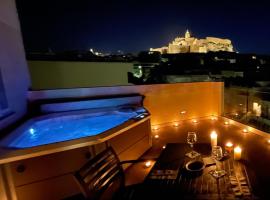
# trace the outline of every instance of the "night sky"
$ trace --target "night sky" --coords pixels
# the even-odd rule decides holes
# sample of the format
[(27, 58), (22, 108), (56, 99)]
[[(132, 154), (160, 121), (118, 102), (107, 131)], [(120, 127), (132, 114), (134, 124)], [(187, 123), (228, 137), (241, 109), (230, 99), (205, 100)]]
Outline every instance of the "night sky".
[(80, 50), (92, 48), (102, 52), (115, 52), (118, 50), (134, 53), (143, 50), (147, 50), (151, 47), (160, 47), (166, 45), (177, 36), (183, 35), (187, 27), (195, 37), (203, 38), (207, 36), (211, 36), (231, 39), (236, 50), (242, 53), (247, 53), (270, 54), (270, 16), (269, 7), (265, 1), (255, 1), (242, 3), (230, 0), (224, 1), (199, 1), (183, 0), (172, 1), (168, 0), (164, 1), (136, 0), (124, 1), (116, 0), (112, 1), (76, 0), (17, 0), (17, 4), (26, 51), (45, 51), (49, 48), (54, 51), (71, 50)]

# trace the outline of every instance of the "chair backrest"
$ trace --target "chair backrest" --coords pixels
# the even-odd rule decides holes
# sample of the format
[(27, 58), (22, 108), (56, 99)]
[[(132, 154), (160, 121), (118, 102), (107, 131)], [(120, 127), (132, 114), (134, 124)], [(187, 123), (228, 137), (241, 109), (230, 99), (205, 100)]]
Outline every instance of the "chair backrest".
[(82, 168), (77, 171), (74, 175), (80, 187), (82, 192), (87, 199), (99, 199), (104, 192), (117, 180), (119, 187), (123, 187), (125, 179), (124, 174), (123, 168), (121, 167), (119, 159), (116, 154), (114, 150), (109, 146), (107, 149), (97, 155), (92, 159), (85, 164), (84, 164)]

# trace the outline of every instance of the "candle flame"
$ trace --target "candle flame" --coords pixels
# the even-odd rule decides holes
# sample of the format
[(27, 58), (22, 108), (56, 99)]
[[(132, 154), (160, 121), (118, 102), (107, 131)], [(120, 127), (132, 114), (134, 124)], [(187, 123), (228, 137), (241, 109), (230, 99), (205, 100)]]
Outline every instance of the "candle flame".
[(159, 129), (160, 128), (156, 126), (152, 129), (154, 130), (155, 130), (155, 131)]
[(234, 145), (230, 142), (227, 142), (226, 145), (226, 147), (232, 147)]
[(145, 163), (145, 167), (149, 168), (151, 165), (152, 164), (151, 161), (148, 161)]
[(195, 119), (192, 120), (193, 123), (197, 123), (198, 121)]
[(211, 118), (212, 121), (217, 120), (217, 118), (213, 116)]
[(235, 148), (234, 147), (234, 152), (239, 153), (243, 150), (238, 146)]
[(210, 136), (212, 137), (210, 138), (217, 138), (217, 134), (216, 131), (212, 131)]
[(179, 123), (174, 123), (174, 127), (178, 127), (179, 125)]
[(246, 133), (249, 131), (247, 129), (243, 129), (243, 132)]

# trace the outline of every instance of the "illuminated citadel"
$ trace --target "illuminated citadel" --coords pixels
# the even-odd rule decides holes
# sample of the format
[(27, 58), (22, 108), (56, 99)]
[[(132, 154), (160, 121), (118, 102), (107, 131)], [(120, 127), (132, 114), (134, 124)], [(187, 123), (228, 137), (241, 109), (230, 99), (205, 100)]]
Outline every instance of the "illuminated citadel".
[(231, 40), (227, 39), (223, 39), (214, 37), (207, 37), (204, 39), (199, 39), (191, 36), (190, 32), (187, 30), (185, 34), (185, 37), (178, 37), (173, 40), (168, 46), (166, 46), (159, 48), (150, 48), (150, 51), (157, 51), (163, 54), (168, 53), (168, 54), (181, 53), (200, 53), (215, 52), (219, 51), (234, 52), (233, 47)]

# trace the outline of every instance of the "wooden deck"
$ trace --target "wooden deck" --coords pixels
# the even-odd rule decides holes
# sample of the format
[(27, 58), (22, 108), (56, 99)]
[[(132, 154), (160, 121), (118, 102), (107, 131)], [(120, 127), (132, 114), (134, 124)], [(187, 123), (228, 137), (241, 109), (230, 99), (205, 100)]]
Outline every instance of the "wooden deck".
[[(257, 134), (253, 132), (243, 133), (243, 126), (239, 126), (237, 123), (226, 125), (224, 123), (224, 118), (219, 118), (218, 120), (214, 121), (210, 119), (198, 119), (198, 123), (194, 123), (190, 120), (182, 122), (177, 128), (171, 124), (164, 126), (152, 131), (153, 137), (153, 147), (142, 157), (149, 159), (159, 157), (160, 153), (165, 150), (161, 147), (170, 143), (186, 143), (187, 131), (195, 131), (198, 136), (198, 143), (206, 143), (210, 144), (210, 134), (213, 129), (218, 133), (218, 144), (224, 148), (226, 142), (230, 141), (235, 145), (241, 146), (242, 150), (242, 158), (239, 162), (232, 159), (228, 159), (221, 163), (227, 174), (227, 175), (217, 181), (207, 172), (210, 170), (216, 167), (214, 166), (205, 168), (203, 175), (198, 177), (195, 179), (188, 179), (180, 173), (175, 180), (166, 179), (159, 180), (159, 184), (163, 185), (164, 180), (167, 185), (175, 185), (172, 187), (178, 187), (178, 191), (182, 198), (186, 195), (186, 198), (194, 199), (194, 195), (200, 199), (259, 199), (269, 199), (270, 195), (270, 191), (267, 186), (270, 185), (270, 172), (269, 168), (270, 164), (270, 145), (267, 140), (270, 138), (267, 134)], [(127, 172), (127, 183), (131, 184), (135, 182), (142, 181), (146, 176), (146, 181), (151, 174), (147, 178), (146, 175), (149, 170), (145, 168), (140, 164), (131, 167)], [(180, 150), (170, 151), (169, 154), (176, 155)], [(236, 179), (237, 187), (235, 187), (230, 183)], [(237, 196), (238, 192), (242, 193), (241, 198)], [(154, 135), (159, 135), (159, 139), (155, 139)], [(156, 187), (156, 191), (159, 191)]]
[[(185, 164), (192, 159), (185, 156), (186, 152), (191, 151), (187, 144), (183, 143), (169, 143), (166, 148), (162, 152), (158, 160), (144, 182), (148, 192), (152, 189), (154, 194), (160, 196), (159, 192), (164, 196), (176, 196), (175, 199), (179, 196), (186, 199), (237, 199), (235, 198), (244, 199), (257, 199), (253, 192), (245, 165), (244, 163), (236, 161), (235, 162), (232, 156), (228, 154), (223, 160), (218, 162), (219, 168), (220, 168), (226, 171), (226, 175), (218, 179), (216, 179), (209, 173), (217, 167), (215, 165), (207, 166), (205, 168), (201, 173), (190, 173), (185, 168)], [(200, 159), (209, 158), (211, 151), (211, 146), (208, 144), (204, 144), (200, 143), (195, 146), (196, 151), (202, 154), (195, 159)], [(156, 189), (156, 188), (158, 188), (158, 193)]]

